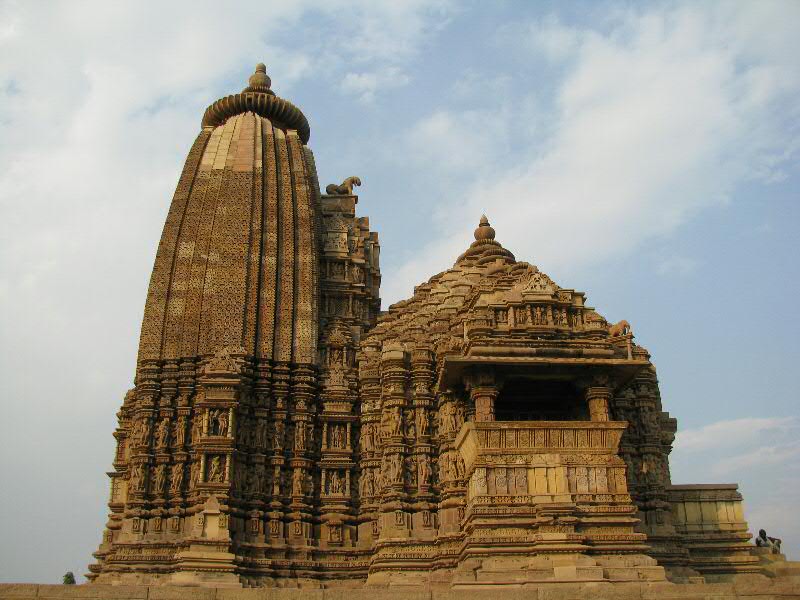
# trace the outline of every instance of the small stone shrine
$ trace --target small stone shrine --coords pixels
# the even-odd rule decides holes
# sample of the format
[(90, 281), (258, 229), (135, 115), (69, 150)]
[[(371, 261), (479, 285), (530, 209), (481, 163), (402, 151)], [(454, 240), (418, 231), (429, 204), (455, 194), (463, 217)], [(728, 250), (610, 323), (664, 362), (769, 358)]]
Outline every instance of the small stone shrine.
[(765, 555), (752, 544), (735, 484), (672, 485), (668, 460), (677, 424), (662, 407), (655, 367), (626, 322), (610, 324), (588, 304), (584, 293), (561, 285), (502, 246), (485, 215), (474, 232), (474, 241), (448, 270), (417, 286), (412, 297), (380, 312), (379, 240), (366, 217), (356, 215), (356, 176), (321, 192), (309, 143), (310, 125), (299, 108), (275, 95), (263, 64), (259, 65), (243, 92), (214, 101), (207, 109), (177, 186), (160, 242), (146, 300), (135, 379), (119, 411), (107, 525), (88, 577), (93, 583), (230, 587), (362, 587), (414, 589), (469, 589), (576, 582), (726, 582), (743, 575), (771, 576)]

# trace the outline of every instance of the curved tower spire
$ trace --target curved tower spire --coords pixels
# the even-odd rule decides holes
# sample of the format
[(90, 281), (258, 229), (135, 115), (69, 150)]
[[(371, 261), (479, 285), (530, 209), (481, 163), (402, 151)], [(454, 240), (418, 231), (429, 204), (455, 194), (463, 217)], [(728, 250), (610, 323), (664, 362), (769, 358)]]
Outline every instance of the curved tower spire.
[(200, 132), (188, 156), (168, 214), (150, 283), (141, 334), (139, 361), (172, 360), (208, 355), (224, 347), (240, 349), (242, 354), (285, 362), (312, 363), (316, 354), (316, 304), (314, 206), (318, 185), (310, 152), (305, 147), (310, 131), (306, 118), (296, 106), (274, 95), (264, 65), (259, 63), (244, 92), (215, 101), (205, 112)]

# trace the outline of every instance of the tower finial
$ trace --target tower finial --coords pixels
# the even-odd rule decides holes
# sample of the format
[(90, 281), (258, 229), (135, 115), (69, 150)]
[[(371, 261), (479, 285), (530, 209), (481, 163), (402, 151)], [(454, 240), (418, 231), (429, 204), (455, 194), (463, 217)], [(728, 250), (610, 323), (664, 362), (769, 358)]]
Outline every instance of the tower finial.
[(255, 68), (255, 72), (250, 77), (248, 81), (248, 86), (243, 91), (243, 93), (251, 92), (254, 93), (264, 93), (274, 95), (274, 92), (270, 89), (271, 83), (271, 79), (266, 73), (266, 65), (263, 63), (258, 63)]
[(474, 232), (475, 241), (494, 240), (495, 238), (495, 231), (489, 223), (488, 219), (485, 214), (481, 217), (478, 228)]

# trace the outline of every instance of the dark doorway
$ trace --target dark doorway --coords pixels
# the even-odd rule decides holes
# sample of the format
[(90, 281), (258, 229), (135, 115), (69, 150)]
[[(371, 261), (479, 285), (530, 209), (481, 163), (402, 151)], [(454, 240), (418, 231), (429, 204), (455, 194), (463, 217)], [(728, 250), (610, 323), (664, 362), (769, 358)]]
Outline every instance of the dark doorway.
[(500, 421), (554, 421), (589, 420), (588, 408), (582, 393), (569, 381), (516, 378), (504, 382), (495, 405), (495, 420)]

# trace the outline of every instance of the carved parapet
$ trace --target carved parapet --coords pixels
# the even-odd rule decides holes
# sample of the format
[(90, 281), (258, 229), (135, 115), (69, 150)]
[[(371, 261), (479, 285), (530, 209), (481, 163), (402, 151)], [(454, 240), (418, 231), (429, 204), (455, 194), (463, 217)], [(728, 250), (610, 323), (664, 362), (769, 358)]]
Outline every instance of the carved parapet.
[(468, 474), (479, 457), (509, 454), (543, 454), (550, 453), (567, 454), (599, 454), (616, 456), (622, 435), (627, 426), (627, 422), (546, 421), (509, 422), (467, 422), (462, 428), (456, 440), (456, 446), (463, 454)]
[(644, 552), (646, 535), (634, 532), (636, 510), (628, 493), (624, 462), (617, 454), (625, 422), (538, 421), (534, 422), (467, 422), (454, 443), (463, 460), (468, 486), (465, 531), (485, 544), (487, 539), (497, 538), (496, 544), (504, 545), (504, 532), (513, 521), (514, 527), (529, 527), (533, 550), (540, 552)]

